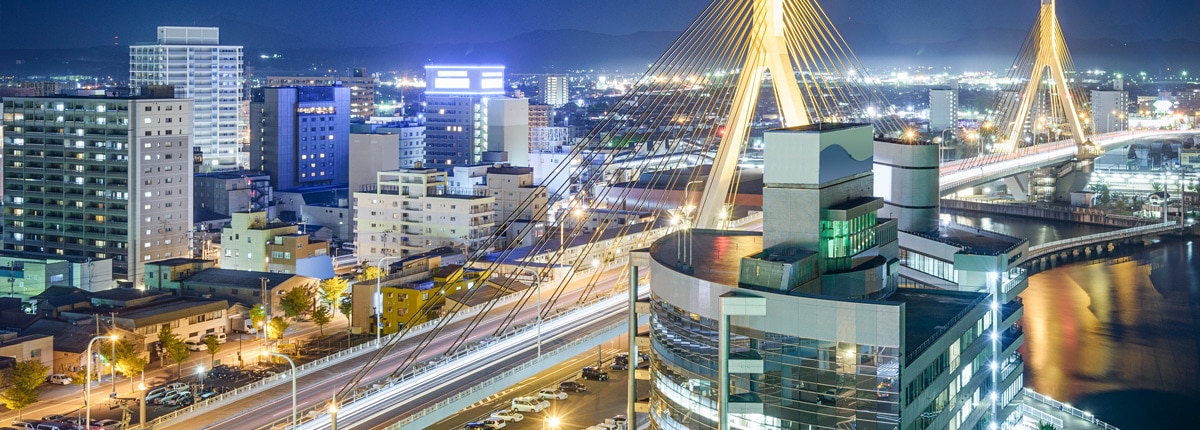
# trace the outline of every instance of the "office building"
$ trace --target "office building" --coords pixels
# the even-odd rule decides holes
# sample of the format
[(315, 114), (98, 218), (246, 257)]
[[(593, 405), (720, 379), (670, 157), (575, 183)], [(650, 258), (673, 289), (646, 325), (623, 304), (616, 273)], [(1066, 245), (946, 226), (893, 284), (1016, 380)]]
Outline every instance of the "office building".
[[(546, 187), (535, 184), (533, 180), (533, 169), (529, 167), (507, 166), (495, 166), (487, 169), (486, 178), (486, 187), (489, 194), (495, 199), (493, 206), (498, 222), (503, 224), (499, 230), (511, 246), (519, 246), (530, 245), (544, 233), (545, 224), (548, 219), (549, 209), (548, 191)], [(522, 232), (531, 227), (538, 231), (525, 235), (524, 242), (517, 242)]]
[(273, 190), (270, 184), (270, 176), (261, 172), (220, 172), (194, 175), (194, 204), (196, 209), (209, 211), (218, 214), (228, 216), (236, 212), (257, 211), (268, 211), (268, 217), (273, 210)]
[(378, 173), (376, 184), (353, 194), (353, 204), (356, 253), (360, 262), (373, 261), (388, 255), (405, 257), (448, 246), (472, 252), (487, 242), (495, 227), (496, 219), (492, 205), (495, 199), (484, 192), (477, 193), (466, 190), (456, 190), (446, 186), (446, 174), (438, 169), (413, 168)]
[(313, 240), (301, 232), (298, 225), (269, 220), (264, 212), (239, 212), (233, 214), (231, 224), (222, 230), (222, 255), (219, 267), (226, 269), (292, 274), (297, 274), (324, 279), (332, 276), (332, 263), (328, 256), (329, 242)]
[(1127, 112), (1129, 107), (1128, 95), (1125, 91), (1103, 90), (1091, 90), (1091, 118), (1097, 133), (1101, 134), (1128, 130)]
[(377, 172), (402, 168), (413, 168), (419, 163), (423, 163), (425, 158), (425, 125), (416, 118), (407, 119), (386, 117), (376, 117), (364, 123), (351, 124), (349, 167), (349, 190), (359, 191), (363, 185), (374, 184)]
[(487, 139), (488, 106), (486, 102), (488, 98), (505, 95), (504, 66), (455, 66), (429, 65), (425, 67), (427, 81), (425, 114), (426, 122), (426, 161), (428, 165), (445, 166), (479, 163), (484, 153), (489, 150)]
[(569, 80), (567, 75), (548, 74), (539, 76), (538, 83), (539, 91), (538, 102), (556, 108), (561, 107), (570, 101)]
[(514, 165), (525, 166), (529, 165), (529, 145), (530, 128), (528, 124), (529, 116), (528, 99), (503, 97), (493, 97), (486, 100), (487, 109), (486, 138), (488, 150), (481, 161), (490, 162), (507, 162)]
[(936, 134), (948, 129), (952, 130), (957, 129), (958, 121), (958, 92), (957, 88), (938, 88), (929, 90), (930, 109), (929, 128), (931, 133)]
[(219, 44), (219, 29), (212, 27), (181, 27), (159, 26), (157, 43), (130, 46), (130, 86), (137, 87), (148, 85), (175, 85), (175, 97), (194, 99), (193, 117), (188, 120), (192, 123), (193, 146), (202, 158), (201, 172), (236, 170), (247, 165), (247, 154), (243, 152), (238, 139), (244, 112), (242, 85), (243, 73), (243, 46)]
[[(989, 396), (992, 314), (987, 293), (898, 288), (897, 220), (877, 217), (885, 202), (873, 195), (871, 126), (826, 124), (767, 131), (764, 150), (763, 233), (722, 230), (680, 230), (657, 241), (648, 251), (650, 274), (650, 345), (652, 356), (649, 408), (652, 427), (667, 429), (769, 428), (884, 429), (977, 428), (992, 419), (994, 397)], [(794, 169), (795, 159), (810, 160), (807, 169)]]
[(114, 277), (138, 281), (144, 262), (188, 255), (188, 234), (192, 225), (192, 100), (173, 98), (174, 89), (158, 87), (144, 91), (150, 95), (125, 98), (89, 97), (16, 97), (3, 100), (4, 140), (4, 250), (43, 256), (112, 259)]
[(266, 87), (251, 103), (251, 126), (250, 162), (251, 170), (267, 172), (271, 177), (273, 188), (278, 191), (298, 190), (332, 186), (344, 187), (348, 184), (350, 123), (349, 118), (349, 89), (345, 87)]
[(350, 100), (349, 111), (351, 119), (367, 119), (375, 115), (375, 87), (379, 81), (374, 77), (368, 76), (342, 76), (328, 77), (306, 76), (267, 76), (267, 87), (333, 86), (340, 86), (348, 88), (350, 92)]

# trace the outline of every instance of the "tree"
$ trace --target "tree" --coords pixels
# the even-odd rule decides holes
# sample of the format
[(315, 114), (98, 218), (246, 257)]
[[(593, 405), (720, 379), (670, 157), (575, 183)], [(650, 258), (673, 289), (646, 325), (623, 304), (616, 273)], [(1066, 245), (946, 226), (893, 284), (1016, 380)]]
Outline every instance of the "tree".
[(338, 308), (346, 318), (348, 323), (350, 322), (351, 315), (353, 308), (353, 304), (351, 296), (348, 294), (344, 295), (339, 299), (337, 304)]
[(20, 419), (22, 409), (37, 402), (38, 398), (36, 389), (47, 377), (50, 369), (38, 359), (31, 359), (18, 362), (8, 369), (4, 376), (7, 387), (0, 393), (0, 402), (10, 409), (18, 411), (18, 419)]
[(376, 278), (380, 277), (381, 271), (379, 267), (373, 266), (367, 266), (362, 273), (358, 275), (357, 280), (362, 281), (374, 280)]
[(267, 319), (266, 313), (265, 309), (262, 304), (256, 304), (249, 312), (252, 328), (259, 329), (263, 328)]
[(1056, 428), (1053, 424), (1041, 421), (1039, 421), (1037, 425), (1037, 429), (1040, 430), (1056, 430)]
[(143, 349), (139, 343), (122, 338), (116, 343), (115, 352), (115, 357), (110, 356), (113, 349), (110, 345), (101, 347), (100, 354), (107, 360), (114, 363), (116, 367), (116, 371), (130, 379), (131, 391), (134, 391), (134, 382), (133, 378), (141, 373), (148, 364), (149, 360), (145, 356)]
[(290, 290), (281, 297), (280, 304), (285, 316), (296, 320), (311, 311), (315, 301), (310, 287), (298, 287)]
[(273, 317), (268, 324), (268, 338), (282, 339), (284, 333), (291, 324), (283, 317)]
[(158, 337), (166, 354), (165, 358), (173, 362), (177, 365), (177, 378), (181, 376), (181, 363), (189, 358), (190, 352), (187, 348), (186, 344), (180, 338), (174, 334), (169, 325), (164, 325), (160, 331)]
[(207, 351), (210, 356), (210, 370), (215, 364), (215, 355), (220, 351), (221, 347), (221, 342), (215, 337), (217, 336), (209, 335), (203, 338), (202, 341), (206, 346)]
[(312, 314), (312, 319), (315, 324), (318, 325), (320, 332), (319, 336), (323, 336), (323, 326), (329, 324), (332, 320), (333, 316), (326, 306), (321, 305), (316, 307)]
[(344, 295), (349, 285), (348, 280), (338, 277), (334, 277), (322, 281), (319, 287), (319, 292), (321, 300), (331, 306), (336, 306), (339, 298)]

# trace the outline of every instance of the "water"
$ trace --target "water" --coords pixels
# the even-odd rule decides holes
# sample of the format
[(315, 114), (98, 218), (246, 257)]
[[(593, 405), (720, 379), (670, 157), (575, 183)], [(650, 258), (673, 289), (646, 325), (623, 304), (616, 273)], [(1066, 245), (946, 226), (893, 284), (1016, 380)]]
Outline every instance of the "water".
[[(1022, 293), (1025, 313), (1021, 322), (1027, 337), (1021, 350), (1026, 364), (1025, 386), (1093, 413), (1101, 419), (1123, 430), (1175, 428), (1183, 429), (1200, 428), (1196, 415), (1200, 400), (1200, 240), (1169, 238), (1143, 248), (1135, 248), (1130, 255), (1061, 266), (1030, 276), (1028, 289)], [(1031, 245), (1107, 230), (1111, 228), (1010, 217), (958, 214), (950, 216), (953, 221), (972, 226), (977, 225), (1030, 240)]]

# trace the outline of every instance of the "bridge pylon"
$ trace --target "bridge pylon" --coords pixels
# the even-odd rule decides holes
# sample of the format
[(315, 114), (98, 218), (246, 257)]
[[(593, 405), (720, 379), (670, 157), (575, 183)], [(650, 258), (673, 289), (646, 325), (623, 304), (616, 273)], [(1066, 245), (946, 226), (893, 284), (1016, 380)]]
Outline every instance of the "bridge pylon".
[[(1019, 71), (1024, 64), (1032, 64), (1031, 76), (1017, 95), (1019, 102), (1017, 113), (1010, 123), (1000, 125), (1007, 128), (1008, 133), (1003, 142), (999, 144), (998, 152), (1014, 152), (1024, 134), (1027, 119), (1031, 127), (1035, 127), (1034, 140), (1036, 144), (1037, 129), (1049, 125), (1034, 121), (1031, 115), (1044, 79), (1048, 79), (1051, 86), (1048, 91), (1049, 103), (1057, 102), (1073, 136), (1078, 146), (1077, 157), (1084, 159), (1094, 158), (1102, 152), (1086, 135), (1084, 122), (1079, 111), (1081, 100), (1077, 100), (1070, 88), (1067, 76), (1071, 63), (1070, 55), (1066, 45), (1056, 13), (1055, 0), (1041, 0), (1040, 12), (1028, 38), (1022, 56), (1017, 59)], [(1047, 130), (1047, 141), (1049, 141), (1049, 130)]]

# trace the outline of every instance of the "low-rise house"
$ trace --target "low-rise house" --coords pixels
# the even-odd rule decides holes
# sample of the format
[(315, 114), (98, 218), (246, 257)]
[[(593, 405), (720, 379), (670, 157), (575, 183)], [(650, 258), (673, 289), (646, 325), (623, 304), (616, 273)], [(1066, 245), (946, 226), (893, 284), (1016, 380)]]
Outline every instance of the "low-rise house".
[[(284, 294), (294, 288), (308, 288), (315, 292), (319, 283), (318, 279), (301, 275), (212, 268), (197, 273), (181, 281), (184, 295), (223, 299), (251, 306), (264, 302), (270, 315), (284, 315), (278, 303)], [(271, 299), (265, 301), (262, 294), (264, 290)]]
[(173, 297), (117, 310), (115, 319), (117, 327), (134, 333), (143, 339), (143, 344), (149, 351), (151, 343), (156, 342), (158, 334), (164, 326), (170, 326), (173, 332), (183, 340), (200, 340), (206, 335), (229, 332), (229, 321), (225, 314), (229, 307), (227, 301), (222, 299), (206, 299), (187, 297)]
[(50, 369), (54, 369), (53, 342), (54, 336), (38, 334), (29, 334), (0, 341), (0, 357), (10, 357), (16, 361), (23, 361), (32, 359), (36, 359), (40, 361)]
[(58, 318), (64, 312), (71, 312), (91, 308), (91, 294), (84, 290), (72, 287), (54, 286), (29, 299), (34, 305), (37, 314), (44, 317)]
[(209, 260), (186, 258), (174, 258), (146, 263), (145, 268), (144, 281), (147, 289), (173, 292), (178, 294), (183, 280), (198, 272), (216, 267), (216, 260)]

